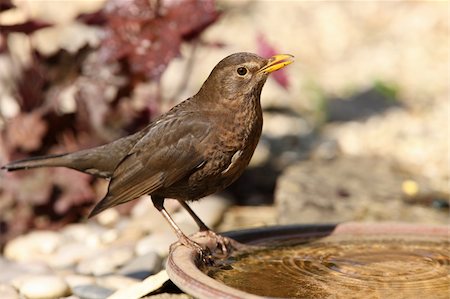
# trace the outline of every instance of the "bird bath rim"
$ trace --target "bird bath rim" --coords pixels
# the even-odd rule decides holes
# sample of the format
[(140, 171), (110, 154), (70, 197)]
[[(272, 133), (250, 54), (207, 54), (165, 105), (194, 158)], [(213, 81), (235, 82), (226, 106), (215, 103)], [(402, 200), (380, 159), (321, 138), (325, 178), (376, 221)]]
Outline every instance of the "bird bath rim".
[[(299, 237), (303, 238), (314, 237), (320, 238), (330, 235), (350, 235), (354, 236), (381, 235), (406, 235), (419, 236), (450, 237), (450, 226), (414, 224), (394, 222), (371, 223), (357, 222), (349, 222), (337, 224), (305, 224), (263, 227), (228, 232), (221, 234), (245, 244), (255, 244), (267, 242), (280, 241), (292, 239)], [(171, 280), (182, 290), (196, 298), (227, 298), (231, 299), (246, 298), (252, 299), (273, 298), (251, 294), (228, 286), (210, 277), (199, 269), (196, 263), (197, 255), (195, 251), (184, 246), (174, 246), (171, 250), (166, 265), (166, 269)]]

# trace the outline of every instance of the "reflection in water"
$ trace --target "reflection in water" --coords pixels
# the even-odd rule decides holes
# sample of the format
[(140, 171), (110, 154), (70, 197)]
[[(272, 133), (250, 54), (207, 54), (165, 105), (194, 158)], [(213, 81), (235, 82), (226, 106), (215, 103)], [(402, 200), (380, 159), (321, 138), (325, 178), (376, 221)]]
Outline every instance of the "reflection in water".
[(219, 266), (203, 269), (208, 275), (230, 286), (256, 295), (285, 298), (437, 298), (448, 299), (450, 295), (450, 261), (449, 240), (441, 237), (381, 236), (359, 237), (341, 236), (329, 236), (325, 238), (300, 243), (272, 247), (246, 252), (230, 258)]

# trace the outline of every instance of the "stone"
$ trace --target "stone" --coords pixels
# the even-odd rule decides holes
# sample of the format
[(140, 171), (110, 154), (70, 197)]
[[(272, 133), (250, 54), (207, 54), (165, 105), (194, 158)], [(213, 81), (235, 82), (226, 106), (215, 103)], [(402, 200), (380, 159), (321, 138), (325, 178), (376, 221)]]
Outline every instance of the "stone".
[(72, 288), (73, 293), (81, 299), (102, 299), (109, 298), (110, 295), (114, 293), (114, 291), (94, 284), (90, 284), (92, 285), (84, 285), (76, 286)]
[(4, 283), (0, 283), (0, 298), (9, 299), (20, 299), (19, 294), (15, 288), (12, 285)]
[(422, 179), (397, 170), (387, 161), (380, 158), (362, 157), (350, 157), (342, 156), (332, 160), (314, 160), (299, 162), (286, 169), (278, 180), (275, 195), (275, 203), (278, 213), (278, 219), (281, 224), (308, 223), (321, 223), (325, 221), (331, 223), (350, 221), (396, 221), (415, 222), (419, 220), (424, 223), (435, 224), (448, 224), (448, 214), (444, 211), (438, 210), (424, 206), (411, 204), (405, 201), (405, 196), (402, 191), (402, 184), (407, 178), (418, 182)]
[[(149, 232), (149, 230), (146, 230), (144, 222), (136, 219), (132, 219), (134, 220), (128, 222), (126, 226), (120, 228), (119, 230), (117, 239), (114, 242), (114, 244), (126, 244), (135, 243), (139, 240)], [(150, 221), (146, 222), (149, 223)]]
[[(145, 198), (148, 200), (140, 200), (133, 208), (131, 213), (131, 217), (129, 227), (138, 232), (144, 234), (148, 234), (153, 232), (170, 231), (171, 227), (167, 223), (158, 210), (152, 204), (148, 197)], [(179, 208), (178, 202), (172, 200), (168, 200), (164, 202), (170, 205), (167, 206), (172, 206), (171, 210), (175, 210), (174, 206)], [(173, 212), (169, 212), (172, 216)]]
[(217, 231), (223, 232), (254, 227), (268, 226), (277, 224), (277, 209), (272, 205), (270, 206), (234, 206), (230, 208), (226, 211), (222, 220), (220, 224), (217, 228)]
[(113, 290), (119, 290), (117, 289), (128, 287), (133, 284), (141, 282), (141, 280), (121, 275), (114, 274), (112, 275), (102, 276), (97, 278), (96, 280), (96, 284), (102, 287), (104, 287)]
[[(10, 281), (9, 283), (14, 287), (17, 289), (21, 289), (20, 288), (24, 281), (25, 281), (31, 277), (35, 277), (35, 275), (33, 274), (24, 274), (16, 277), (11, 280)], [(50, 276), (53, 273), (49, 273)]]
[(70, 287), (72, 289), (77, 286), (86, 285), (95, 284), (96, 280), (94, 277), (86, 275), (72, 274), (68, 274), (70, 275), (65, 275), (64, 278), (66, 282)]
[(76, 271), (81, 274), (92, 274), (97, 276), (112, 273), (116, 268), (121, 266), (127, 262), (132, 258), (134, 254), (132, 246), (120, 246), (118, 247), (112, 247), (100, 252), (94, 256), (89, 258), (85, 259), (78, 264)]
[(169, 278), (166, 271), (164, 270), (157, 274), (149, 277), (143, 281), (117, 291), (107, 299), (121, 299), (125, 298), (130, 299), (137, 299), (158, 289), (166, 282), (170, 279)]
[(13, 281), (18, 278), (26, 275), (35, 274), (47, 274), (51, 273), (51, 269), (43, 262), (29, 262), (25, 263), (19, 262), (13, 262), (0, 257), (0, 282), (8, 283)]
[(20, 288), (20, 294), (24, 296), (29, 299), (45, 299), (58, 298), (70, 295), (70, 290), (66, 282), (61, 278), (57, 276), (51, 275), (42, 275), (38, 276), (31, 276), (26, 279), (22, 281)]
[(150, 252), (155, 252), (162, 257), (164, 257), (168, 255), (170, 245), (177, 241), (177, 237), (174, 233), (169, 231), (165, 232), (160, 232), (154, 233), (140, 240), (136, 245), (135, 251), (137, 255), (144, 255)]
[(110, 244), (114, 242), (118, 239), (119, 235), (118, 231), (116, 229), (112, 228), (107, 230), (99, 236), (102, 243), (106, 245)]
[(86, 238), (88, 235), (92, 234), (92, 230), (87, 224), (83, 223), (76, 223), (74, 224), (70, 224), (61, 229), (60, 233), (64, 235), (67, 239), (75, 240), (76, 241), (83, 242)]
[(433, 189), (447, 193), (449, 193), (450, 160), (448, 138), (448, 130), (441, 130), (448, 127), (448, 117), (449, 105), (448, 96), (435, 96), (433, 103), (426, 104), (426, 109), (418, 108), (414, 109), (408, 104), (413, 104), (414, 100), (406, 105), (407, 109), (391, 109), (382, 115), (374, 116), (363, 122), (351, 122), (331, 124), (323, 131), (326, 138), (334, 139), (338, 142), (341, 149), (344, 154), (387, 157), (412, 173), (419, 174), (429, 180), (432, 185)]
[(70, 224), (61, 230), (61, 234), (65, 236), (67, 239), (80, 242), (91, 248), (98, 248), (102, 247), (103, 243), (101, 237), (104, 232), (108, 229), (94, 222), (89, 222), (87, 223)]
[(26, 235), (18, 237), (8, 242), (5, 247), (4, 252), (4, 256), (12, 260), (19, 261), (46, 260), (49, 254), (53, 253), (57, 248), (64, 241), (61, 235), (55, 232), (51, 231), (35, 231)]
[(162, 267), (162, 259), (159, 254), (151, 251), (143, 255), (138, 256), (134, 258), (117, 271), (117, 273), (130, 277), (138, 279), (143, 279), (160, 271)]
[(86, 258), (96, 254), (97, 249), (93, 249), (89, 247), (85, 244), (78, 242), (74, 242), (72, 243), (68, 243), (61, 246), (57, 250), (49, 261), (49, 265), (54, 268), (60, 269), (70, 267), (76, 265), (80, 261)]
[(107, 227), (112, 227), (119, 221), (120, 217), (120, 215), (116, 208), (111, 208), (104, 211), (97, 216), (96, 219), (98, 222), (100, 224)]
[(34, 247), (44, 254), (51, 254), (56, 250), (59, 245), (63, 243), (63, 239), (58, 232), (50, 231), (35, 231), (30, 233), (26, 236)]

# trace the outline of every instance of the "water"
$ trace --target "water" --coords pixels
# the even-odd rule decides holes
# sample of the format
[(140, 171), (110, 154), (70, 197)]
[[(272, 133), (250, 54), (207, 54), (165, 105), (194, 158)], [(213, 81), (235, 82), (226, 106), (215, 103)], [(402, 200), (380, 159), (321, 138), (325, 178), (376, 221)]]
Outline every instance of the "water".
[(230, 286), (256, 295), (283, 298), (306, 298), (310, 299), (321, 298), (427, 298), (450, 299), (450, 259), (449, 240), (442, 237), (380, 236), (357, 237), (338, 235), (308, 241), (302, 240), (290, 245), (272, 246), (239, 254), (224, 261), (219, 266), (203, 269), (209, 276)]

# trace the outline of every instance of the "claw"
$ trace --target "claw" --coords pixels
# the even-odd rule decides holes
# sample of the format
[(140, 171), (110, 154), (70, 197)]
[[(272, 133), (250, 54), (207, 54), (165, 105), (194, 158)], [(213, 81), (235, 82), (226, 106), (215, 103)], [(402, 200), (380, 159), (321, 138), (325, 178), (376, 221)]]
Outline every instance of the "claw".
[(194, 250), (197, 254), (197, 258), (200, 263), (204, 265), (212, 265), (217, 264), (218, 260), (222, 260), (228, 258), (234, 251), (245, 247), (245, 245), (227, 237), (222, 236), (218, 234), (211, 230), (205, 230), (197, 233), (188, 237), (184, 235), (180, 236), (179, 241), (175, 244), (172, 245), (176, 246), (183, 245)]
[(209, 241), (211, 250), (215, 255), (216, 257), (221, 258), (227, 258), (232, 252), (240, 247), (238, 242), (234, 240), (220, 235), (211, 230), (206, 230), (198, 233), (197, 236), (211, 240)]
[[(185, 236), (181, 236), (178, 243), (173, 244), (171, 244), (175, 246), (179, 245), (183, 245), (197, 252), (198, 258), (198, 260), (202, 262), (202, 264), (207, 265), (212, 265), (213, 261), (213, 255), (209, 247), (200, 245), (200, 244), (196, 242)], [(171, 250), (173, 250), (172, 247)]]

